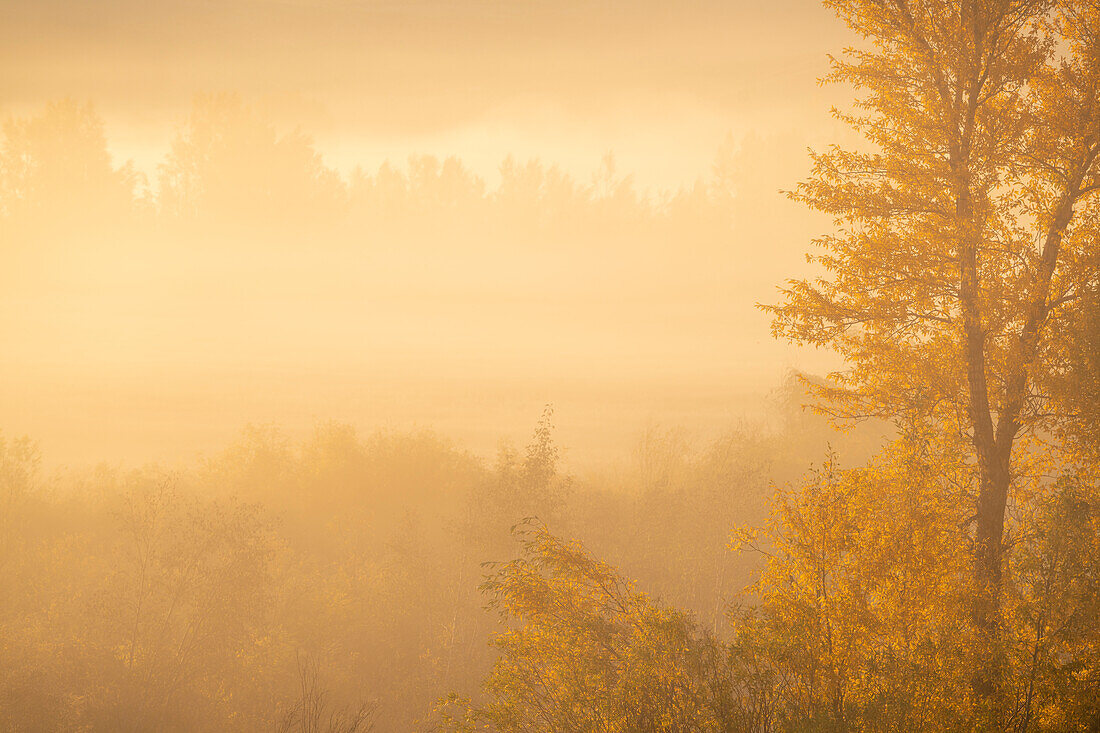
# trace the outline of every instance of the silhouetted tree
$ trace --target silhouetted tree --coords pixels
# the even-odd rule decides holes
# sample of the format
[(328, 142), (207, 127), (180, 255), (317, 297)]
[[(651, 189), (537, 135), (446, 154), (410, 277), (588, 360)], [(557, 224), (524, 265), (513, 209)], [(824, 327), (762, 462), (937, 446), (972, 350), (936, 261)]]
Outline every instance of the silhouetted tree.
[(69, 224), (85, 226), (90, 222), (112, 222), (134, 206), (135, 188), (139, 180), (130, 163), (116, 168), (108, 151), (102, 121), (90, 103), (82, 104), (70, 99), (49, 103), (40, 115), (23, 118), (11, 118), (4, 122), (0, 148), (0, 213), (26, 224), (48, 225)]
[(190, 115), (173, 143), (166, 161), (160, 167), (159, 205), (164, 212), (177, 216), (207, 218), (221, 223), (257, 226), (324, 222), (342, 211), (346, 196), (344, 185), (335, 172), (324, 165), (310, 138), (300, 131), (281, 133), (270, 119), (242, 101), (239, 96), (222, 94), (196, 96)]

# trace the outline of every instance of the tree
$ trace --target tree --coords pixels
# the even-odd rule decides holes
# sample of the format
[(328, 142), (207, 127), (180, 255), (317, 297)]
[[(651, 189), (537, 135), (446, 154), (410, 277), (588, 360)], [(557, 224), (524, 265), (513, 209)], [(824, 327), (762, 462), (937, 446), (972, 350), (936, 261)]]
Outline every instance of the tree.
[(363, 703), (356, 708), (338, 709), (331, 704), (326, 690), (320, 686), (317, 661), (298, 659), (298, 668), (300, 691), (298, 697), (283, 714), (277, 729), (279, 733), (369, 733), (374, 727), (373, 721), (377, 708), (375, 704)]
[(553, 439), (553, 407), (546, 404), (537, 423), (531, 439), (522, 456), (510, 445), (502, 445), (493, 472), (469, 500), (465, 530), (466, 535), (478, 548), (482, 558), (498, 556), (497, 552), (510, 550), (509, 529), (528, 518), (535, 518), (544, 522), (555, 522), (560, 519), (571, 489), (572, 477), (561, 472), (559, 465), (560, 451)]
[(751, 589), (750, 602), (734, 613), (734, 654), (744, 660), (755, 658), (770, 672), (775, 719), (779, 730), (859, 730), (902, 731), (964, 729), (973, 726), (966, 674), (968, 663), (966, 646), (968, 567), (966, 548), (959, 541), (962, 507), (957, 499), (968, 481), (969, 468), (959, 462), (959, 452), (941, 436), (913, 435), (892, 444), (864, 468), (840, 470), (834, 453), (798, 487), (779, 491), (773, 500), (771, 518), (760, 528), (739, 530), (735, 548), (759, 551), (768, 562)]
[[(846, 359), (848, 369), (835, 375), (833, 384), (817, 390), (821, 407), (840, 419), (879, 416), (903, 422), (933, 422), (966, 437), (977, 467), (972, 534), (975, 625), (992, 649), (1000, 624), (1006, 509), (1018, 470), (1020, 437), (1060, 428), (1063, 423), (1039, 386), (1057, 378), (1056, 366), (1073, 341), (1066, 329), (1083, 291), (1096, 281), (1097, 190), (1100, 186), (1100, 4), (1093, 0), (825, 0), (869, 44), (834, 61), (830, 81), (848, 83), (863, 93), (851, 111), (835, 113), (867, 139), (867, 149), (813, 153), (813, 174), (791, 197), (835, 217), (837, 231), (818, 240), (825, 277), (790, 282), (779, 305), (770, 306), (776, 334), (798, 342), (832, 347)], [(992, 696), (994, 658), (982, 658), (975, 687)]]
[(1100, 614), (1100, 479), (1094, 468), (1073, 472), (1061, 477), (1047, 491), (1026, 503), (1029, 531), (1021, 536), (1018, 549), (1010, 555), (1009, 562), (1015, 587), (1008, 616), (1016, 635), (1011, 662), (1018, 682), (1012, 701), (1018, 730), (1097, 730), (1100, 726), (1100, 627), (1095, 623)]
[(41, 457), (37, 445), (25, 437), (9, 440), (0, 433), (0, 573), (15, 552), (15, 548), (22, 532), (18, 520), (32, 494), (37, 483)]
[(84, 223), (87, 216), (107, 222), (134, 205), (134, 188), (139, 178), (130, 164), (115, 168), (109, 153), (101, 119), (90, 103), (82, 104), (70, 99), (48, 103), (42, 113), (32, 117), (7, 119), (3, 125), (3, 135), (0, 141), (0, 214), (43, 223), (74, 221)]
[(247, 714), (248, 685), (259, 685), (259, 680), (240, 671), (262, 658), (271, 593), (272, 538), (256, 507), (227, 502), (207, 501), (175, 493), (171, 481), (157, 486), (138, 486), (116, 500), (118, 554), (88, 609), (102, 647), (88, 713), (91, 728), (126, 730), (194, 728), (199, 720)]
[(222, 223), (235, 222), (254, 226), (271, 218), (281, 225), (289, 221), (308, 222), (330, 218), (342, 210), (346, 193), (343, 183), (335, 172), (325, 166), (311, 139), (299, 130), (281, 134), (272, 120), (233, 94), (196, 96), (190, 115), (173, 144), (166, 161), (160, 168), (160, 205), (165, 212), (183, 217), (210, 217)]
[(747, 729), (745, 711), (733, 691), (730, 660), (723, 646), (696, 627), (690, 616), (660, 604), (641, 593), (611, 567), (591, 557), (581, 546), (555, 538), (540, 524), (526, 523), (516, 532), (524, 547), (523, 558), (500, 566), (481, 586), (491, 605), (510, 626), (491, 641), (501, 655), (484, 684), (487, 700), (479, 706), (452, 695), (441, 707), (442, 725), (446, 730), (655, 732), (660, 731), (722, 731)]
[(1100, 455), (1100, 282), (1083, 293), (1067, 327), (1074, 337), (1056, 370), (1047, 387), (1057, 408), (1067, 419), (1065, 434), (1067, 447), (1079, 455), (1079, 460), (1088, 464), (1096, 464)]

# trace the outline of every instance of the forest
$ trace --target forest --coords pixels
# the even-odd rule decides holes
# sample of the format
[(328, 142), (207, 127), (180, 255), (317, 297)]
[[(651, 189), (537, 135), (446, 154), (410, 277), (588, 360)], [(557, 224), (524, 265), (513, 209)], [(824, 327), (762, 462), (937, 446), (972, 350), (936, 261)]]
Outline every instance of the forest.
[[(455, 156), (413, 155), (404, 163), (331, 167), (314, 138), (240, 92), (197, 94), (154, 168), (118, 161), (96, 104), (65, 96), (7, 118), (0, 132), (0, 335), (7, 344), (0, 432), (0, 731), (564, 732), (1100, 731), (1100, 0), (824, 0), (854, 44), (828, 58), (834, 117), (848, 131), (805, 155), (778, 137), (729, 139), (694, 183), (655, 190), (641, 186), (608, 154), (590, 179), (542, 160), (506, 157), (490, 178)], [(424, 383), (462, 372), (492, 383), (579, 368), (648, 386), (661, 352), (662, 380), (699, 393), (679, 411), (710, 430), (637, 418), (588, 390), (590, 447), (561, 440), (562, 406), (551, 398), (530, 415), (521, 441), (489, 426), (512, 384), (461, 417), (470, 429), (333, 419), (381, 373), (422, 379), (383, 383), (391, 401), (439, 400)], [(776, 342), (814, 351), (820, 370), (778, 369), (748, 337), (736, 353), (697, 346), (750, 332), (731, 304), (748, 296)], [(735, 361), (772, 369), (771, 388), (755, 414), (722, 412), (711, 386)], [(309, 431), (264, 420), (259, 399), (310, 401), (309, 381), (338, 383), (335, 399), (315, 406)], [(772, 277), (778, 244), (808, 223), (818, 229), (801, 264)], [(122, 434), (149, 460), (83, 459)], [(791, 154), (803, 161), (777, 195), (808, 213), (796, 221), (762, 187), (787, 174)], [(202, 450), (158, 452), (159, 440), (202, 433)], [(12, 432), (2, 422), (37, 413), (47, 438)], [(67, 382), (91, 375), (98, 392), (90, 402)], [(744, 242), (751, 217), (776, 219)]]

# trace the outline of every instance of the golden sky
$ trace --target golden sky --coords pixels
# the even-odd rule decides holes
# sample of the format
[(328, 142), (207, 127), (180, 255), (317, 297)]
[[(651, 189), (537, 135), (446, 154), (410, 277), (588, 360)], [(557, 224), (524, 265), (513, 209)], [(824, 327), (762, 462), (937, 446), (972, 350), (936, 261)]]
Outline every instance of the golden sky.
[(774, 342), (756, 302), (772, 300), (776, 284), (805, 271), (803, 252), (828, 223), (786, 201), (779, 189), (794, 186), (807, 170), (805, 150), (842, 134), (827, 112), (846, 93), (817, 85), (831, 53), (851, 42), (842, 26), (813, 0), (633, 2), (614, 0), (165, 0), (0, 0), (0, 113), (5, 118), (37, 115), (49, 101), (66, 97), (95, 103), (116, 165), (131, 159), (155, 196), (159, 170), (198, 93), (233, 92), (286, 132), (299, 126), (346, 181), (356, 164), (373, 173), (387, 159), (401, 169), (410, 154), (455, 156), (493, 191), (505, 156), (543, 160), (587, 186), (608, 152), (639, 195), (664, 196), (711, 180), (721, 159), (734, 197), (728, 228), (681, 217), (678, 231), (643, 233), (645, 251), (632, 251), (632, 231), (604, 222), (561, 239), (530, 245), (522, 227), (495, 233), (490, 247), (479, 233), (434, 221), (435, 235), (369, 232), (328, 248), (306, 236), (295, 247), (270, 247), (260, 235), (220, 233), (215, 242), (158, 242), (162, 232), (129, 240), (100, 231), (59, 248), (27, 251), (11, 240), (3, 246), (35, 276), (7, 276), (0, 335), (9, 349), (0, 395), (10, 431), (31, 433), (62, 458), (118, 456), (133, 460), (178, 456), (217, 445), (249, 421), (276, 421), (293, 429), (334, 417), (362, 425), (435, 426), (488, 450), (501, 435), (522, 438), (545, 402), (556, 402), (564, 443), (595, 454), (654, 422), (712, 428), (740, 416), (791, 367), (822, 371), (827, 359)]
[(697, 0), (627, 2), (623, 0), (95, 0), (6, 0), (0, 4), (0, 107), (21, 111), (62, 96), (93, 99), (107, 120), (113, 148), (124, 156), (153, 160), (194, 93), (232, 90), (260, 99), (290, 122), (303, 124), (337, 162), (464, 147), (486, 167), (507, 153), (535, 153), (588, 170), (611, 148), (649, 183), (690, 180), (707, 164), (726, 132), (759, 129), (805, 130), (827, 121), (828, 97), (815, 84), (826, 67), (825, 53), (839, 50), (848, 39), (843, 27), (813, 0), (765, 2)]

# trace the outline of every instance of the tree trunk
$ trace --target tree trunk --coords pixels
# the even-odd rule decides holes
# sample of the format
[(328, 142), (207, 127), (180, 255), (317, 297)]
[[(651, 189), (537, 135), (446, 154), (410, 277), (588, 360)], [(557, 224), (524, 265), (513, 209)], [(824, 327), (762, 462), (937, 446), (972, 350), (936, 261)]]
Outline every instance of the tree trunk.
[[(1008, 363), (1004, 400), (994, 429), (985, 373), (984, 336), (977, 304), (977, 276), (976, 247), (964, 247), (960, 254), (961, 269), (960, 300), (962, 304), (970, 396), (970, 415), (979, 467), (979, 491), (974, 538), (974, 586), (973, 619), (977, 633), (978, 652), (974, 688), (980, 699), (996, 704), (1000, 657), (1001, 592), (1003, 568), (1003, 537), (1008, 494), (1012, 478), (1011, 458), (1015, 439), (1021, 428), (1021, 415), (1028, 390), (1028, 368), (1036, 357), (1041, 330), (1050, 312), (1050, 291), (1064, 236), (1071, 220), (1086, 172), (1091, 169), (1098, 148), (1091, 144), (1086, 149), (1054, 211), (1054, 216), (1045, 237), (1039, 264), (1033, 276), (1031, 299), (1024, 324)], [(959, 199), (961, 215), (970, 213), (968, 196)]]
[[(957, 164), (956, 214), (961, 227), (959, 242), (959, 292), (967, 382), (969, 394), (968, 414), (979, 471), (979, 486), (973, 554), (974, 585), (971, 611), (975, 632), (973, 691), (984, 708), (993, 708), (998, 695), (1000, 620), (1000, 590), (1002, 578), (1002, 548), (1004, 517), (1010, 480), (1010, 463), (1013, 435), (999, 442), (993, 421), (986, 370), (986, 344), (981, 312), (978, 260), (978, 237), (973, 219), (973, 206), (969, 178), (965, 163)], [(968, 151), (965, 143), (959, 153), (964, 162)]]
[(1012, 443), (1007, 441), (1005, 445), (996, 445), (983, 457), (979, 457), (980, 484), (974, 537), (972, 618), (976, 633), (974, 641), (976, 647), (973, 687), (980, 701), (995, 704), (999, 690), (999, 669), (1001, 665), (1001, 592), (1003, 573), (1003, 538), (1006, 506), (1011, 478), (1010, 462)]
[(1005, 512), (1011, 476), (1010, 464), (1011, 444), (995, 446), (989, 457), (982, 462), (980, 484), (975, 533), (975, 568), (979, 594), (984, 589), (995, 590), (999, 589), (1002, 577), (1002, 546)]

